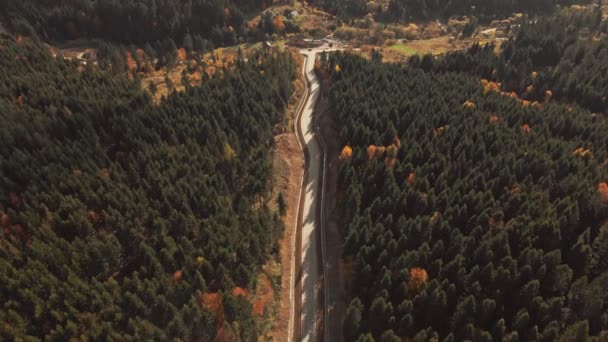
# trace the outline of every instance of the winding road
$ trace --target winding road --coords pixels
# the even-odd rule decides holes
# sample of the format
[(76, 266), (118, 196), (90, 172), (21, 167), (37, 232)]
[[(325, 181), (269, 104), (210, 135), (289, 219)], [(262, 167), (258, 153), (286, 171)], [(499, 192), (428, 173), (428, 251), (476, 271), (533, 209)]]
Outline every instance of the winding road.
[[(334, 50), (321, 47), (310, 50), (300, 50), (305, 57), (303, 72), (306, 79), (307, 86), (296, 123), (296, 129), (299, 142), (305, 156), (305, 170), (303, 178), (300, 201), (298, 225), (301, 233), (294, 250), (296, 263), (292, 268), (297, 274), (291, 279), (295, 279), (295, 295), (291, 296), (294, 302), (293, 317), (290, 317), (289, 335), (292, 340), (299, 341), (324, 341), (324, 317), (326, 317), (326, 296), (324, 282), (327, 278), (323, 276), (326, 266), (324, 262), (326, 253), (325, 245), (325, 237), (323, 233), (324, 219), (325, 180), (323, 176), (326, 170), (325, 145), (318, 131), (318, 127), (313, 113), (320, 94), (320, 86), (314, 70), (316, 54), (321, 52)], [(300, 322), (294, 322), (299, 318)]]

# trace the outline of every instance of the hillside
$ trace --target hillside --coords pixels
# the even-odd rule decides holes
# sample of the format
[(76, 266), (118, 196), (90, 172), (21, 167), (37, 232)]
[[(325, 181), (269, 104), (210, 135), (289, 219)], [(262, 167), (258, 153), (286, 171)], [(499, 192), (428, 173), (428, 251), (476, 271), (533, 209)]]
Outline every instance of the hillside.
[[(475, 46), (468, 51), (411, 59), (408, 64), (382, 64), (377, 53), (368, 61), (350, 54), (330, 54), (317, 71), (325, 81), (325, 90), (339, 133), (340, 152), (336, 215), (344, 237), (344, 266), (347, 306), (343, 330), (346, 341), (446, 340), (505, 341), (602, 341), (608, 339), (608, 253), (608, 185), (606, 100), (592, 101), (594, 92), (605, 93), (606, 38), (586, 13), (566, 13), (525, 27), (496, 54), (494, 47)], [(575, 63), (587, 70), (571, 67), (574, 50), (582, 57)], [(542, 44), (556, 46), (556, 54)], [(563, 89), (564, 78), (571, 84)]]
[(84, 68), (76, 62), (52, 57), (46, 48), (25, 37), (16, 41), (3, 39), (0, 44), (0, 99), (2, 120), (0, 158), (0, 268), (3, 279), (0, 294), (0, 339), (102, 339), (166, 340), (175, 338), (201, 340), (239, 336), (250, 338), (261, 333), (251, 305), (260, 267), (275, 253), (283, 228), (278, 212), (265, 205), (271, 190), (272, 127), (283, 120), (283, 109), (288, 100), (279, 89), (291, 92), (296, 67), (287, 53), (262, 54), (201, 85), (175, 94), (156, 106), (127, 74), (118, 75), (89, 66)]

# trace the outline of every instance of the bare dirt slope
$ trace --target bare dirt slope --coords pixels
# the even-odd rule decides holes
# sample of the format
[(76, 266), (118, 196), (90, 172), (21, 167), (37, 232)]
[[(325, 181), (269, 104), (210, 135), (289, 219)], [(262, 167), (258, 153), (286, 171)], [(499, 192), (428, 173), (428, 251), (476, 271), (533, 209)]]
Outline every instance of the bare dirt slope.
[(284, 235), (280, 243), (281, 283), (280, 296), (278, 306), (278, 314), (271, 330), (271, 335), (274, 341), (288, 341), (289, 316), (292, 312), (293, 308), (290, 297), (292, 256), (293, 258), (292, 242), (296, 233), (295, 224), (296, 226), (299, 190), (304, 164), (301, 151), (294, 133), (285, 133), (275, 137), (276, 150), (274, 158), (275, 177), (275, 193), (283, 193), (287, 202), (287, 212), (284, 219), (285, 227)]

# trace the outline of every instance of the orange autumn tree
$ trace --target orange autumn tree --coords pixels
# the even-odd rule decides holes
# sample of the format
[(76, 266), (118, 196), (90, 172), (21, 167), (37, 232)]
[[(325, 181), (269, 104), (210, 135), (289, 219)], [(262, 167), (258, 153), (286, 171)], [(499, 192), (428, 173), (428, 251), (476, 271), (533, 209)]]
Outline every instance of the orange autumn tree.
[(531, 132), (531, 127), (527, 124), (523, 124), (525, 125), (522, 125), (521, 129), (524, 134), (530, 134)]
[(185, 61), (187, 58), (187, 53), (185, 49), (186, 48), (179, 48), (177, 51), (177, 59), (180, 61)]
[(178, 283), (182, 281), (183, 277), (183, 271), (181, 270), (177, 270), (179, 271), (174, 272), (172, 276), (172, 278), (175, 283)]
[(278, 15), (273, 18), (273, 25), (276, 31), (279, 32), (283, 32), (285, 29), (285, 25), (283, 19), (283, 17), (279, 15)]
[(409, 292), (415, 293), (425, 284), (428, 282), (428, 274), (426, 270), (422, 268), (413, 268), (409, 270), (409, 279), (407, 284)]
[(608, 185), (606, 182), (602, 182), (598, 184), (597, 192), (599, 197), (599, 199), (600, 205), (605, 206), (608, 204)]
[(416, 174), (413, 172), (412, 172), (408, 175), (407, 179), (407, 183), (411, 186), (413, 186), (415, 184), (416, 180)]
[(367, 149), (368, 157), (368, 158), (370, 161), (374, 159), (377, 151), (377, 146), (373, 145), (369, 145)]
[(342, 149), (342, 150), (339, 157), (341, 161), (342, 159), (343, 161), (347, 160), (350, 160), (352, 157), (353, 151), (351, 147), (347, 145)]
[(135, 60), (130, 52), (127, 52), (126, 55), (126, 62), (128, 70), (131, 72), (137, 69), (137, 64)]

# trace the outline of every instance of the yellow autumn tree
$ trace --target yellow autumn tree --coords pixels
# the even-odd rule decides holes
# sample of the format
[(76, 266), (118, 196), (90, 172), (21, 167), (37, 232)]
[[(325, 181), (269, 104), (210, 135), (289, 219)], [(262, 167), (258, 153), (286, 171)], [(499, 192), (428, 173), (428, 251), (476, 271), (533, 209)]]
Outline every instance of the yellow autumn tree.
[(224, 146), (224, 159), (230, 161), (234, 160), (235, 159), (237, 155), (235, 151), (228, 142)]
[(339, 73), (341, 70), (340, 66), (337, 64), (336, 64), (334, 69), (336, 73)]

